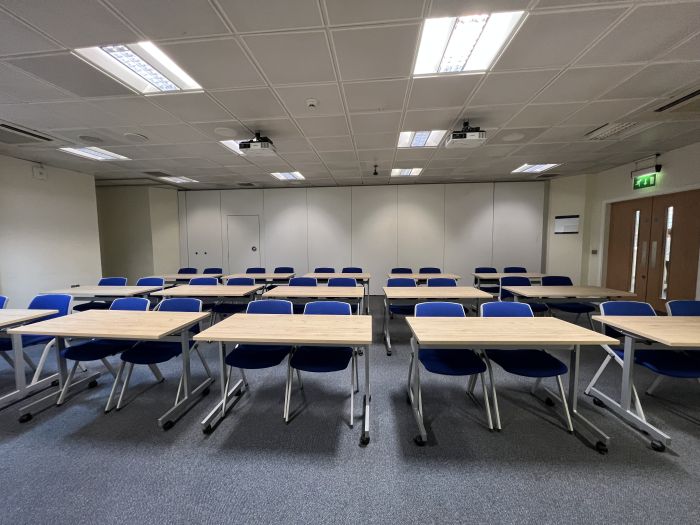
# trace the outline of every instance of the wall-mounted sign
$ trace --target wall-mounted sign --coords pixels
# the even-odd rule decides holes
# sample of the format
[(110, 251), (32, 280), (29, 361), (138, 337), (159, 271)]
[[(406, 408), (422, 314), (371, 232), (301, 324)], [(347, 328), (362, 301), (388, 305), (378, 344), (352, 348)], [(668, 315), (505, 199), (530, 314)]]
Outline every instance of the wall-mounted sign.
[(647, 174), (639, 175), (633, 177), (633, 189), (636, 190), (655, 186), (656, 182), (657, 173), (651, 173)]
[(579, 225), (580, 215), (565, 215), (563, 216), (555, 216), (554, 227), (554, 234), (579, 234)]

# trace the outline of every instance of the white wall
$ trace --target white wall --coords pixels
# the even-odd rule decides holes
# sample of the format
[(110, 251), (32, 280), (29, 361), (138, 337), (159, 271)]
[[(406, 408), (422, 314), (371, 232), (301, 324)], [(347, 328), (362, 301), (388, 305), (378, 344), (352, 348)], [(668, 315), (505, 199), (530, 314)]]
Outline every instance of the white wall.
[(149, 188), (150, 219), (153, 254), (153, 273), (159, 275), (170, 273), (178, 268), (180, 259), (179, 246), (180, 242), (179, 235), (178, 200), (178, 192), (170, 189)]
[[(226, 226), (226, 215), (259, 215), (261, 228), (261, 262), (268, 270), (276, 266), (293, 266), (299, 275), (318, 266), (360, 266), (373, 275), (372, 293), (379, 293), (390, 268), (396, 266), (437, 266), (462, 275), (469, 284), (474, 266), (524, 265), (533, 271), (542, 270), (542, 246), (545, 185), (539, 182), (521, 183), (384, 186), (342, 188), (297, 188), (187, 192), (180, 196), (180, 217), (181, 239), (186, 239), (187, 249), (181, 249), (181, 263), (202, 269), (204, 265), (224, 267), (227, 272), (239, 272), (243, 268), (228, 268)], [(506, 218), (493, 221), (496, 213), (507, 214)]]
[(32, 177), (32, 166), (37, 164), (0, 155), (0, 293), (10, 297), (9, 307), (22, 308), (38, 293), (75, 284), (95, 284), (102, 274), (101, 266), (94, 178), (86, 174), (45, 166), (46, 180), (38, 180)]
[[(584, 233), (587, 226), (586, 221), (586, 195), (587, 181), (585, 177), (566, 177), (551, 181), (549, 188), (549, 202), (547, 220), (547, 234), (546, 273), (554, 275), (565, 275), (570, 277), (575, 284), (580, 284), (582, 280), (582, 265), (584, 241)], [(579, 234), (554, 234), (554, 227), (555, 217), (563, 215), (579, 215)]]

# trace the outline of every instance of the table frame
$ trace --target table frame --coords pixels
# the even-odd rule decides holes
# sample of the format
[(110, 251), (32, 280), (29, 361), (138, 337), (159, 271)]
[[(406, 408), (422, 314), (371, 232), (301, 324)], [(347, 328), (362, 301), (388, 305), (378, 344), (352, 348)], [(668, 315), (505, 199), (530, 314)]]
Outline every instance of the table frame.
[(356, 273), (317, 273), (311, 272), (304, 275), (304, 277), (311, 277), (316, 278), (318, 282), (328, 282), (329, 279), (334, 278), (352, 278), (359, 282), (363, 286), (365, 298), (364, 300), (366, 313), (370, 315), (370, 284), (371, 276), (368, 272)]
[[(263, 299), (283, 299), (288, 300), (294, 304), (305, 304), (309, 302), (308, 299), (317, 300), (341, 300), (353, 304), (357, 304), (357, 315), (361, 315), (364, 310), (364, 289), (361, 297), (345, 296), (339, 292), (357, 289), (352, 287), (330, 287), (322, 285), (322, 286), (311, 287), (315, 293), (308, 295), (300, 295), (296, 294), (287, 296), (282, 292), (285, 286), (279, 286), (271, 290), (264, 292), (262, 296)], [(333, 294), (325, 297), (322, 290), (334, 290)], [(287, 286), (287, 288), (298, 290), (306, 287), (291, 287)]]

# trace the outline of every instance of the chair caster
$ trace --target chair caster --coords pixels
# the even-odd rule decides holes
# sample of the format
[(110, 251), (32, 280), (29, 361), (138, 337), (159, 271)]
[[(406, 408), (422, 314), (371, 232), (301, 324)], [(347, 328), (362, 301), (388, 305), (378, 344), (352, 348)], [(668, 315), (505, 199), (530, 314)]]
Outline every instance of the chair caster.
[(165, 431), (169, 430), (174, 427), (174, 422), (170, 420), (169, 420), (165, 422), (162, 428)]
[(25, 423), (28, 422), (33, 419), (33, 417), (31, 413), (27, 413), (20, 416), (18, 420), (20, 424), (21, 423)]
[(656, 440), (652, 440), (650, 443), (651, 447), (654, 451), (660, 452), (664, 452), (666, 448), (666, 446), (661, 442)]
[(427, 443), (427, 441), (423, 439), (420, 435), (419, 435), (414, 438), (414, 442), (417, 446), (422, 447), (426, 445)]
[(595, 397), (594, 396), (593, 401), (594, 405), (604, 408), (605, 406), (605, 404), (599, 399)]
[(549, 397), (548, 396), (545, 400), (545, 404), (548, 406), (553, 407), (555, 404), (553, 400)]
[(596, 450), (599, 454), (603, 455), (607, 454), (608, 450), (607, 446), (604, 442), (600, 441), (597, 441), (595, 445)]
[(208, 387), (203, 390), (201, 395), (204, 397), (208, 396), (210, 393), (210, 388)]
[(203, 434), (208, 435), (212, 434), (213, 430), (212, 426), (211, 425), (207, 425), (204, 429), (203, 427)]
[(58, 379), (55, 380), (51, 382), (51, 386), (55, 387), (60, 385), (58, 384), (60, 384)]
[(87, 386), (89, 387), (87, 388), (94, 388), (98, 386), (98, 384), (97, 380), (93, 380), (89, 382)]
[(370, 440), (370, 436), (364, 433), (361, 435), (360, 442), (360, 446), (363, 447), (367, 446), (369, 444)]

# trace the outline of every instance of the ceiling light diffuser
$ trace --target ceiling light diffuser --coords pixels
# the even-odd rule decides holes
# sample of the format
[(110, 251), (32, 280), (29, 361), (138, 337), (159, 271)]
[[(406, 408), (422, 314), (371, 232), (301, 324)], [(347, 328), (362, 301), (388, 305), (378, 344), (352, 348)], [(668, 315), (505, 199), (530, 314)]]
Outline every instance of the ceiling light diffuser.
[(402, 169), (391, 169), (391, 176), (394, 177), (413, 176), (417, 176), (421, 174), (423, 168), (406, 168)]
[(276, 178), (280, 180), (288, 181), (297, 180), (304, 180), (305, 178), (300, 172), (296, 171), (292, 172), (272, 172), (271, 175)]
[(507, 12), (466, 16), (460, 17), (430, 18), (425, 20), (417, 58), (413, 75), (421, 75), (441, 73), (457, 73), (467, 71), (487, 71), (524, 15), (524, 11)]
[(246, 154), (240, 149), (239, 144), (239, 142), (235, 140), (224, 140), (219, 142), (228, 149), (239, 155), (245, 156), (244, 155)]
[(180, 184), (181, 183), (195, 183), (199, 182), (199, 181), (183, 176), (170, 176), (166, 177), (158, 177), (159, 179), (167, 182)]
[(99, 161), (130, 160), (128, 157), (122, 156), (97, 147), (66, 147), (58, 149), (64, 152), (81, 157)]
[(73, 53), (95, 67), (119, 80), (138, 92), (144, 94), (151, 94), (156, 93), (201, 90), (201, 86), (152, 42), (145, 41), (137, 43), (109, 45), (75, 49)]
[(555, 167), (560, 166), (560, 164), (533, 164), (535, 165), (528, 164), (524, 164), (511, 172), (512, 173), (541, 173)]
[(437, 147), (446, 133), (446, 130), (426, 130), (422, 131), (404, 131), (400, 133), (397, 145), (398, 148)]

